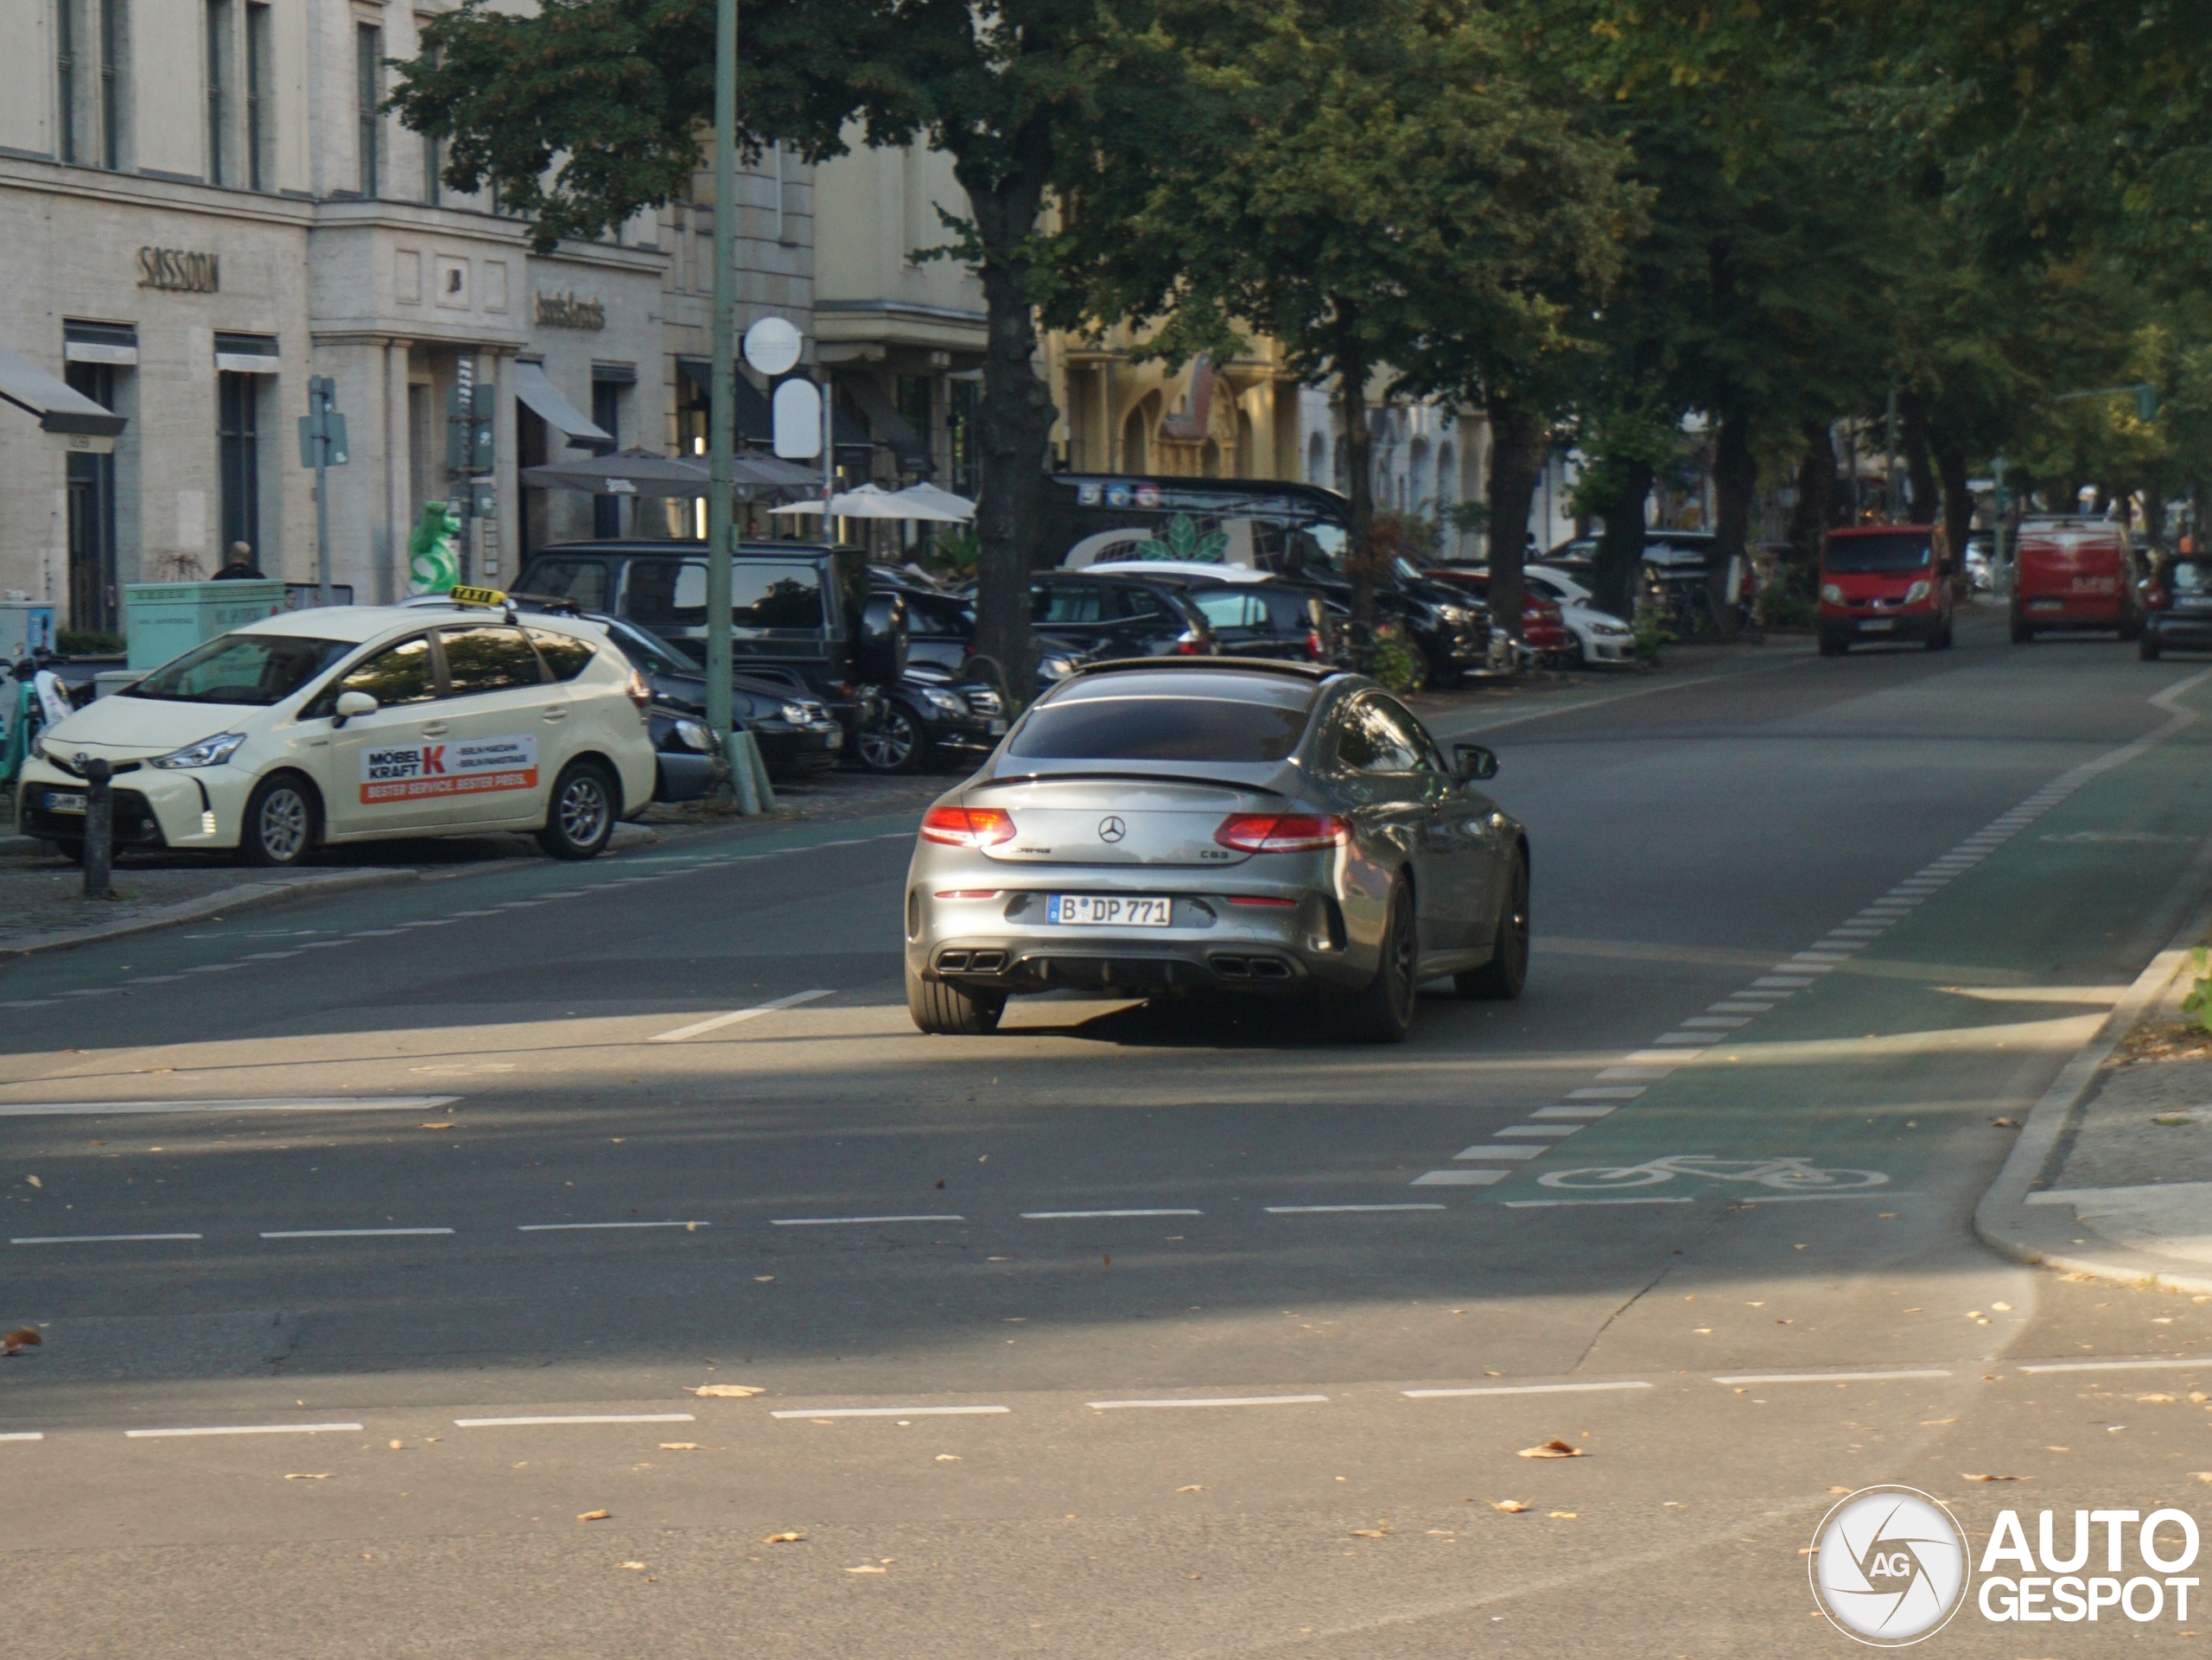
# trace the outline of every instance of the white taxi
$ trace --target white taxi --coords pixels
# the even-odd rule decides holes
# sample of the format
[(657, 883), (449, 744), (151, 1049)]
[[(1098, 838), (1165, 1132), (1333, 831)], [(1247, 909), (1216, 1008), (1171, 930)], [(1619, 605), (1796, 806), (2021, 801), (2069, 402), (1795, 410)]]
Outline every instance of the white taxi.
[(554, 617), (518, 618), (496, 593), (472, 589), (476, 603), (421, 600), (397, 606), (312, 609), (271, 617), (210, 640), (41, 732), (17, 788), (17, 830), (80, 855), (86, 820), (86, 764), (99, 757), (111, 765), (114, 845), (237, 851), (257, 866), (291, 867), (321, 846), (393, 837), (531, 830), (554, 857), (588, 859), (604, 849), (618, 820), (652, 799), (657, 766), (647, 722), (651, 690), (596, 624)]

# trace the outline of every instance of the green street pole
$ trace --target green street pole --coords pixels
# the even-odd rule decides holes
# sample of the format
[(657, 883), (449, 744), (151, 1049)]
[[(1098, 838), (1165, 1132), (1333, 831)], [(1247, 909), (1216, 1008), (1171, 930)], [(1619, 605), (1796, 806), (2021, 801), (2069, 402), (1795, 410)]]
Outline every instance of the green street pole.
[(734, 762), (732, 652), (733, 461), (734, 447), (736, 156), (735, 153), (738, 0), (717, 0), (715, 92), (714, 261), (709, 477), (708, 500), (708, 581), (707, 723), (725, 763)]

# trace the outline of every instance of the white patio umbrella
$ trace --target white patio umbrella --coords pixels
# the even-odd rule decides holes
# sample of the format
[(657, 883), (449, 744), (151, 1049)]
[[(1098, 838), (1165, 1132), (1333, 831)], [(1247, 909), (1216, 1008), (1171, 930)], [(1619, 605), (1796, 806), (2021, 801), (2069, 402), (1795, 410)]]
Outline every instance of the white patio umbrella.
[(975, 502), (926, 482), (919, 482), (893, 494), (889, 499), (901, 505), (901, 518), (944, 522), (967, 522), (974, 518), (976, 509)]
[[(893, 505), (899, 498), (870, 483), (831, 497), (830, 510), (834, 517), (893, 520), (915, 516), (909, 511)], [(802, 499), (771, 510), (772, 513), (790, 515), (819, 514), (823, 511), (821, 498)]]

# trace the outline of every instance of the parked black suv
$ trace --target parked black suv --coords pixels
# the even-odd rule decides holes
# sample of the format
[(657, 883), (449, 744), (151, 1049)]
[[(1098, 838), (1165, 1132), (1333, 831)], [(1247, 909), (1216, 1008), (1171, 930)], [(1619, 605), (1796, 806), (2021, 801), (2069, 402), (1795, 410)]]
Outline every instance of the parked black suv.
[[(757, 675), (732, 675), (733, 715), (746, 729), (752, 731), (772, 777), (804, 776), (834, 769), (844, 748), (844, 731), (822, 703), (793, 686)], [(665, 708), (695, 723), (705, 715), (707, 682), (703, 672), (658, 636), (634, 624), (602, 614), (577, 614), (606, 626), (610, 639), (652, 687), (656, 709)], [(704, 749), (679, 728), (672, 735), (683, 747)]]

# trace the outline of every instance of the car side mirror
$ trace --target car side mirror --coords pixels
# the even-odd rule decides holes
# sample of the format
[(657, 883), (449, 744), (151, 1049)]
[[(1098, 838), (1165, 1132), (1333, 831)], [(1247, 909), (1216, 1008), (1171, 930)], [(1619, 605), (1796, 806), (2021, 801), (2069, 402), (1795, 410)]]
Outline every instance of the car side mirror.
[(334, 729), (343, 728), (350, 719), (372, 713), (379, 707), (378, 702), (372, 695), (358, 690), (350, 690), (341, 694), (336, 702), (333, 725)]
[(1484, 746), (1462, 743), (1454, 746), (1454, 758), (1460, 777), (1473, 781), (1484, 781), (1495, 778), (1498, 770), (1498, 759), (1495, 753)]

